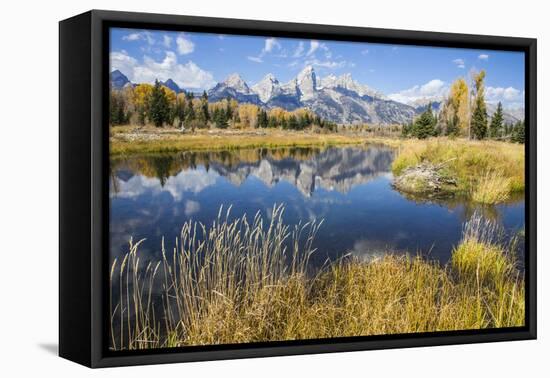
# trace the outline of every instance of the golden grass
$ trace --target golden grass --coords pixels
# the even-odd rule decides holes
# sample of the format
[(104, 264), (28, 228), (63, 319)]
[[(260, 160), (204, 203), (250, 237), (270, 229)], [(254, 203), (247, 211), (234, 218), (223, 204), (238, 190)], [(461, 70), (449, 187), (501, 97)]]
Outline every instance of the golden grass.
[(512, 178), (503, 176), (505, 175), (501, 172), (495, 171), (486, 171), (484, 175), (480, 177), (476, 185), (472, 189), (471, 197), (473, 201), (484, 204), (492, 204), (506, 201), (510, 196), (513, 189), (511, 185)]
[(405, 169), (426, 162), (436, 165), (442, 165), (442, 174), (457, 180), (457, 186), (451, 191), (468, 196), (474, 201), (486, 204), (491, 204), (506, 201), (513, 193), (525, 191), (525, 153), (523, 145), (494, 141), (477, 141), (461, 139), (434, 138), (425, 140), (404, 140), (398, 148), (398, 154), (392, 165), (392, 171), (398, 177)]
[(194, 133), (183, 134), (176, 131), (164, 131), (157, 133), (153, 131), (134, 133), (130, 127), (125, 128), (112, 133), (110, 139), (111, 156), (125, 155), (139, 153), (161, 153), (187, 151), (210, 151), (240, 149), (262, 147), (270, 148), (279, 147), (309, 147), (316, 146), (320, 147), (334, 145), (355, 145), (362, 144), (373, 139), (349, 134), (325, 133), (314, 133), (310, 131), (288, 131), (275, 129), (247, 130), (219, 130), (213, 131), (199, 130)]
[[(130, 245), (130, 250), (121, 262), (114, 260), (111, 272), (111, 348), (117, 350), (335, 337), (522, 326), (524, 322), (524, 279), (513, 263), (513, 256), (491, 239), (496, 230), (493, 224), (476, 216), (465, 226), (463, 242), (454, 251), (451, 263), (446, 266), (418, 257), (390, 254), (368, 263), (348, 256), (330, 264), (314, 275), (310, 268), (309, 257), (314, 252), (313, 242), (320, 225), (314, 222), (290, 227), (282, 222), (282, 207), (275, 207), (267, 221), (257, 213), (250, 224), (246, 217), (231, 221), (221, 213), (209, 228), (194, 222), (186, 223), (172, 253), (167, 253), (163, 245), (163, 259), (146, 262), (138, 253), (139, 243)], [(162, 317), (155, 318), (154, 297), (162, 298)]]

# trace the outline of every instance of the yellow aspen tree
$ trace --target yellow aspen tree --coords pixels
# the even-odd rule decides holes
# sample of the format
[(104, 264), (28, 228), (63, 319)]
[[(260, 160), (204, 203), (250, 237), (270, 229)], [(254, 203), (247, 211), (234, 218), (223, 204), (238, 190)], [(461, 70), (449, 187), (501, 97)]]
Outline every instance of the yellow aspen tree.
[(469, 126), (469, 89), (467, 84), (464, 78), (460, 78), (455, 80), (451, 86), (449, 98), (449, 103), (458, 116), (458, 124), (461, 135), (467, 135)]

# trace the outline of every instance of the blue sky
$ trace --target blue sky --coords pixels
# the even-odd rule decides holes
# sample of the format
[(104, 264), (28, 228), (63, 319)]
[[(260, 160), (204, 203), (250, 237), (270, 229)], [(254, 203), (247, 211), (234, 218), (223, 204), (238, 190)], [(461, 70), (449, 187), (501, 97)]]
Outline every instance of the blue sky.
[(524, 53), (482, 50), (412, 46), (260, 37), (127, 29), (111, 29), (111, 70), (118, 69), (134, 83), (152, 82), (157, 78), (164, 80), (171, 78), (183, 88), (194, 90), (208, 89), (234, 72), (239, 73), (248, 84), (252, 85), (269, 73), (273, 74), (283, 83), (293, 79), (306, 65), (313, 65), (318, 77), (350, 73), (357, 82), (367, 85), (399, 101), (410, 103), (416, 99), (445, 95), (450, 85), (458, 76), (468, 78), (471, 70), (486, 69), (487, 101), (492, 102), (502, 101), (507, 107), (522, 107), (524, 100)]

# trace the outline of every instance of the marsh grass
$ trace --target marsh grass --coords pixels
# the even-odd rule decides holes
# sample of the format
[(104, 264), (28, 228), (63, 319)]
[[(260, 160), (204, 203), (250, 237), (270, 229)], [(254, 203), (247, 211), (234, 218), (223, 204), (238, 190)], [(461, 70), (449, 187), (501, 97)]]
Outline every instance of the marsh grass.
[(454, 193), (467, 196), (476, 202), (484, 204), (492, 204), (505, 201), (514, 193), (524, 192), (525, 186), (525, 160), (524, 145), (494, 141), (477, 141), (461, 139), (433, 138), (425, 140), (405, 140), (398, 148), (398, 154), (392, 165), (392, 172), (398, 177), (406, 168), (425, 163), (429, 163), (443, 167), (441, 171), (443, 175), (455, 179), (457, 183), (456, 187), (450, 188)]
[(232, 220), (229, 211), (219, 213), (218, 218), (209, 226), (190, 221), (185, 224), (171, 253), (167, 252), (163, 243), (161, 261), (146, 261), (139, 257), (139, 243), (130, 243), (130, 250), (122, 259), (113, 261), (111, 273), (111, 348), (115, 350), (321, 338), (520, 326), (524, 324), (524, 278), (515, 266), (513, 253), (497, 241), (498, 229), (492, 222), (484, 220), (477, 214), (465, 226), (463, 239), (454, 252), (450, 263), (444, 266), (419, 256), (388, 254), (383, 257), (367, 262), (347, 255), (315, 271), (310, 267), (309, 259), (314, 250), (313, 243), (321, 223), (311, 222), (290, 227), (283, 222), (283, 207), (277, 206), (266, 218), (257, 213), (250, 222), (246, 216)]
[(507, 201), (510, 197), (513, 189), (511, 186), (512, 178), (505, 176), (501, 171), (487, 170), (478, 180), (472, 189), (471, 197), (473, 201), (484, 204), (492, 204)]
[(121, 156), (133, 154), (169, 153), (187, 151), (213, 151), (258, 148), (299, 147), (323, 147), (335, 145), (357, 145), (365, 143), (368, 138), (334, 133), (324, 134), (319, 134), (308, 131), (293, 131), (265, 129), (246, 131), (206, 131), (202, 130), (192, 134), (182, 134), (178, 132), (168, 132), (154, 133), (134, 132), (126, 127), (110, 135), (110, 156)]

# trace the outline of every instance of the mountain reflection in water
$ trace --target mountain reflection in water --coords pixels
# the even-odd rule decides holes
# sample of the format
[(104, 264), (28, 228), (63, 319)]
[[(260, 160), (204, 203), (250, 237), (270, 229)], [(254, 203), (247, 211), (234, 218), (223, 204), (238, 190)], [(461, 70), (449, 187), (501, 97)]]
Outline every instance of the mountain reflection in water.
[(391, 165), (395, 152), (387, 147), (374, 145), (361, 147), (354, 147), (251, 149), (214, 152), (185, 152), (167, 155), (135, 157), (112, 161), (110, 186), (111, 208), (111, 259), (127, 251), (128, 238), (147, 239), (142, 246), (147, 253), (158, 256), (163, 235), (168, 249), (172, 247), (183, 223), (190, 219), (209, 225), (217, 217), (220, 206), (232, 206), (231, 214), (236, 218), (246, 213), (251, 217), (260, 210), (266, 217), (275, 203), (285, 205), (284, 221), (290, 225), (315, 219), (325, 219), (316, 241), (315, 261), (320, 263), (348, 252), (366, 259), (390, 251), (424, 252), (444, 262), (449, 258), (452, 248), (460, 239), (462, 223), (476, 210), (481, 210), (500, 222), (511, 234), (524, 226), (524, 201), (522, 197), (506, 204), (485, 208), (457, 199), (444, 203), (416, 202), (391, 189)]

